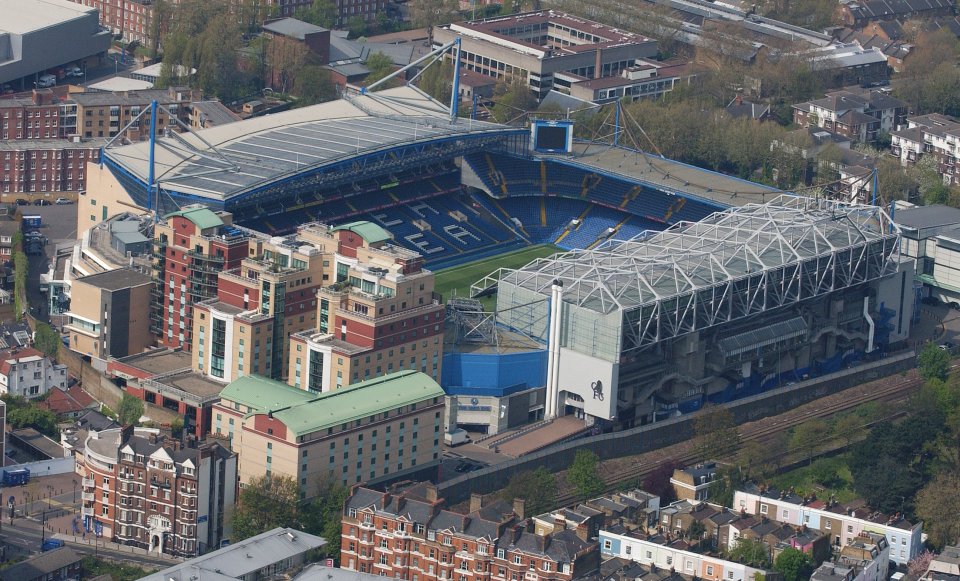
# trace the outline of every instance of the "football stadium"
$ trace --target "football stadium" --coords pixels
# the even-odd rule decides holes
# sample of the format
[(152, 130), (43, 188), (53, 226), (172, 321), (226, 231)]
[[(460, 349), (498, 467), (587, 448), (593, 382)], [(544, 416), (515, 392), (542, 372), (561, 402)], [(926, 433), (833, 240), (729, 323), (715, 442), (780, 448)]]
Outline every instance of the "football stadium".
[(239, 226), (281, 237), (307, 223), (344, 224), (367, 220), (390, 232), (392, 243), (423, 255), (447, 306), (447, 331), (441, 383), (453, 402), (452, 421), (490, 435), (530, 422), (565, 422), (567, 431), (557, 437), (644, 424), (818, 376), (884, 353), (907, 338), (914, 303), (912, 262), (899, 258), (899, 230), (883, 209), (805, 198), (621, 146), (574, 141), (571, 122), (537, 121), (520, 128), (459, 117), (412, 86), (351, 94), (340, 100), (183, 134), (169, 132), (152, 142), (110, 145), (89, 173), (87, 197), (81, 199), (81, 223), (108, 215), (105, 206), (147, 209), (163, 215), (193, 203), (231, 212)]

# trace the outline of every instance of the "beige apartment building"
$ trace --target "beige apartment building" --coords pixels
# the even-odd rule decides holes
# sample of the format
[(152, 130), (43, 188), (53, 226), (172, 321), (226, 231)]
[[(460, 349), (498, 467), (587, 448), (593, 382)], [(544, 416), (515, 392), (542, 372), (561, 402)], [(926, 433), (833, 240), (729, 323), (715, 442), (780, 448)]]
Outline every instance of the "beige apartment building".
[(67, 322), (65, 327), (69, 333), (70, 350), (102, 360), (112, 357), (122, 357), (140, 352), (152, 345), (153, 337), (149, 331), (149, 313), (146, 305), (150, 305), (153, 283), (150, 276), (129, 268), (122, 268), (75, 279), (72, 285), (70, 310), (65, 313)]
[(322, 394), (315, 394), (258, 376), (246, 376), (232, 382), (221, 392), (221, 401), (214, 406), (212, 436), (227, 439), (239, 456), (238, 474), (241, 488), (258, 476), (280, 474), (294, 478), (300, 485), (302, 499), (317, 495), (321, 481), (333, 479), (346, 485), (374, 481), (384, 476), (415, 471), (439, 462), (441, 425), (444, 406), (444, 391), (428, 375), (406, 370)]
[(389, 234), (377, 225), (367, 222), (357, 222), (338, 227), (301, 230), (302, 234), (328, 246), (335, 244), (332, 273), (324, 279), (328, 284), (319, 289), (315, 328), (291, 335), (287, 380), (290, 385), (309, 391), (323, 392), (397, 371), (418, 370), (438, 380), (440, 376), (444, 308), (434, 292), (434, 274), (423, 268), (422, 255), (390, 244)]
[(193, 368), (217, 380), (230, 381), (250, 372), (282, 380), (286, 368), (287, 344), (292, 334), (315, 328), (317, 323), (316, 292), (324, 280), (324, 263), (329, 266), (332, 256), (321, 246), (307, 243), (295, 234), (286, 238), (259, 240), (249, 247), (259, 253), (241, 260), (239, 267), (219, 273), (216, 286), (217, 296), (194, 305), (193, 334)]

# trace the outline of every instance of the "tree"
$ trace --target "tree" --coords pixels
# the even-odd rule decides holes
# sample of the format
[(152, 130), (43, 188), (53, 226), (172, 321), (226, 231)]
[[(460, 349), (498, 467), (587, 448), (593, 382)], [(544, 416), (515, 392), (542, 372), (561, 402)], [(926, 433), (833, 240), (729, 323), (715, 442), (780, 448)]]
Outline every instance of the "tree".
[(809, 578), (813, 568), (813, 564), (811, 556), (807, 553), (795, 548), (790, 547), (783, 550), (777, 557), (774, 563), (774, 569), (783, 575), (785, 581), (801, 581)]
[(421, 28), (428, 28), (432, 37), (432, 27), (437, 26), (451, 22), (458, 16), (459, 4), (456, 0), (411, 0), (408, 5), (410, 12), (410, 17), (414, 27)]
[(509, 501), (518, 498), (525, 500), (525, 512), (536, 515), (544, 513), (556, 507), (557, 501), (557, 486), (556, 477), (544, 467), (540, 467), (533, 471), (524, 471), (513, 476), (499, 496), (503, 499)]
[(830, 432), (830, 428), (823, 420), (817, 419), (812, 419), (795, 427), (790, 438), (789, 449), (792, 454), (801, 454), (809, 463)]
[(907, 565), (909, 575), (913, 578), (918, 579), (926, 574), (930, 563), (934, 559), (935, 554), (929, 550), (925, 550), (909, 561)]
[(810, 469), (810, 474), (812, 481), (827, 488), (836, 488), (844, 483), (840, 476), (838, 470), (839, 467), (833, 459), (821, 458), (811, 464)]
[(948, 544), (955, 544), (960, 537), (960, 472), (953, 470), (940, 472), (916, 495), (916, 513), (924, 522), (924, 526), (929, 536), (930, 543), (939, 549)]
[(335, 28), (338, 13), (337, 12), (336, 5), (330, 0), (313, 0), (312, 4), (308, 6), (302, 6), (295, 10), (294, 14), (294, 18), (325, 28)]
[(433, 98), (444, 103), (449, 103), (452, 90), (451, 81), (453, 77), (453, 63), (445, 60), (436, 63), (424, 70), (420, 77), (419, 87)]
[(746, 565), (759, 568), (769, 568), (770, 564), (769, 553), (765, 544), (761, 541), (740, 537), (733, 546), (728, 550), (727, 559)]
[(348, 488), (331, 478), (324, 478), (318, 485), (317, 494), (311, 501), (303, 506), (300, 519), (302, 528), (306, 532), (320, 536), (327, 539), (329, 543), (323, 548), (326, 554), (335, 559), (339, 559), (340, 551), (341, 526), (344, 504), (349, 493)]
[(38, 321), (36, 325), (34, 342), (34, 346), (48, 357), (55, 359), (62, 343), (60, 336), (55, 332), (51, 326), (43, 322)]
[(138, 425), (140, 419), (144, 413), (144, 405), (142, 400), (128, 393), (124, 393), (118, 405), (117, 411), (118, 421), (122, 426)]
[(295, 480), (287, 476), (266, 475), (252, 479), (248, 485), (241, 490), (238, 506), (234, 510), (232, 521), (234, 540), (240, 540), (248, 538), (277, 527), (286, 527), (299, 528), (298, 513), (299, 487)]
[(365, 84), (369, 86), (375, 82), (389, 75), (393, 70), (394, 66), (390, 57), (382, 52), (377, 52), (368, 56), (365, 65), (370, 71), (365, 80)]
[(31, 402), (26, 402), (20, 407), (8, 408), (6, 420), (9, 425), (14, 428), (33, 428), (43, 434), (52, 438), (59, 437), (59, 431), (57, 427), (57, 416), (52, 411), (39, 408)]
[(832, 429), (832, 435), (836, 438), (842, 438), (848, 446), (864, 432), (864, 421), (855, 414), (851, 413), (839, 417), (835, 420)]
[(686, 531), (687, 537), (689, 540), (698, 542), (703, 539), (706, 532), (706, 527), (700, 520), (692, 520)]
[(720, 406), (712, 406), (707, 408), (693, 420), (694, 440), (693, 444), (697, 457), (701, 460), (718, 460), (736, 452), (740, 444), (740, 438), (739, 431), (732, 413), (727, 408)]
[(664, 506), (675, 500), (676, 496), (673, 486), (670, 482), (675, 470), (679, 467), (673, 460), (668, 459), (659, 464), (654, 470), (647, 475), (642, 484), (643, 490), (659, 496), (661, 505)]
[(337, 97), (337, 90), (328, 70), (316, 65), (306, 64), (296, 74), (295, 89), (298, 100), (296, 104), (305, 106), (332, 100)]
[(918, 367), (919, 373), (923, 379), (928, 381), (934, 379), (945, 381), (949, 373), (950, 363), (950, 356), (948, 352), (939, 348), (938, 346), (932, 343), (928, 343), (918, 356)]
[(882, 157), (877, 160), (877, 167), (878, 195), (883, 203), (895, 200), (908, 200), (912, 198), (917, 186), (915, 181), (905, 173), (898, 162), (888, 157)]
[(573, 462), (567, 472), (567, 481), (575, 487), (580, 498), (587, 499), (599, 495), (604, 491), (605, 485), (598, 472), (598, 456), (590, 450), (581, 449), (577, 451)]
[(179, 439), (182, 437), (184, 428), (184, 423), (181, 418), (177, 417), (171, 423), (171, 433), (174, 438)]
[(494, 120), (500, 123), (509, 123), (523, 117), (526, 113), (534, 108), (537, 102), (525, 80), (519, 76), (514, 76), (495, 86), (494, 97), (495, 104), (491, 113)]

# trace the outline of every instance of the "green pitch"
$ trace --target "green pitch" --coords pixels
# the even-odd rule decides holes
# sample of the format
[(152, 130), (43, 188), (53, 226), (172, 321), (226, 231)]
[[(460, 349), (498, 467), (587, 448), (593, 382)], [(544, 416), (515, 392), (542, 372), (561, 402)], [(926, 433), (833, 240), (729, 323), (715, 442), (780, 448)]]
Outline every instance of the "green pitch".
[[(445, 301), (453, 296), (469, 297), (470, 286), (487, 275), (501, 268), (517, 268), (523, 266), (537, 258), (546, 257), (565, 250), (550, 244), (541, 244), (457, 266), (437, 271), (435, 278), (435, 291), (441, 294)], [(484, 304), (494, 301), (487, 299)]]

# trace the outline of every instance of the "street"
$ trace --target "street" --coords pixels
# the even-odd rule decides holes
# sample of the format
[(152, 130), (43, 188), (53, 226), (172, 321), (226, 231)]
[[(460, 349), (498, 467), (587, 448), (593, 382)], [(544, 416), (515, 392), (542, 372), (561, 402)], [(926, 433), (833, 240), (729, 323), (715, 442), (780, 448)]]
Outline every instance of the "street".
[(41, 215), (43, 225), (38, 231), (47, 238), (47, 243), (44, 249), (44, 255), (37, 255), (29, 256), (29, 270), (27, 284), (27, 297), (36, 318), (47, 322), (48, 318), (46, 295), (40, 292), (40, 275), (46, 272), (55, 259), (57, 245), (69, 241), (76, 241), (77, 215), (77, 204), (68, 205), (26, 206), (21, 207), (21, 212), (26, 215)]
[[(143, 549), (119, 545), (102, 538), (98, 539), (91, 533), (74, 535), (72, 524), (79, 508), (80, 490), (76, 488), (59, 493), (46, 481), (54, 479), (65, 482), (77, 475), (67, 474), (48, 478), (36, 479), (31, 485), (3, 489), (3, 517), (0, 521), (0, 536), (5, 544), (22, 554), (39, 552), (43, 540), (53, 538), (62, 540), (77, 552), (129, 563), (144, 567), (166, 568), (181, 561), (172, 557), (146, 553)], [(11, 520), (7, 502), (11, 495), (15, 498), (14, 516)], [(48, 489), (53, 493), (47, 497)], [(38, 497), (31, 500), (31, 494)]]

